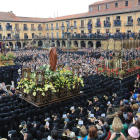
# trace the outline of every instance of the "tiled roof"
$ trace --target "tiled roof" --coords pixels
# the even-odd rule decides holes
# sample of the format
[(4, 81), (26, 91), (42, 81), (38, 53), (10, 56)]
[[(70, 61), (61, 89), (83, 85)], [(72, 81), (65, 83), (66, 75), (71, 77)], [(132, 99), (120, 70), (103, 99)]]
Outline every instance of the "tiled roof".
[(45, 22), (50, 19), (53, 19), (51, 18), (41, 18), (27, 17), (18, 17), (19, 20), (23, 22)]
[(124, 7), (112, 9), (97, 11), (89, 12), (78, 14), (71, 15), (59, 17), (53, 18), (41, 18), (25, 17), (19, 17), (15, 16), (15, 14), (8, 12), (0, 12), (0, 21), (13, 21), (28, 22), (50, 22), (64, 20), (75, 19), (88, 17), (92, 17), (106, 15), (114, 14), (118, 14), (127, 12), (140, 11), (140, 6), (138, 5), (139, 6), (134, 6)]
[(95, 3), (88, 5), (90, 6), (94, 5), (107, 3), (117, 1), (119, 0), (101, 0), (103, 1), (93, 2)]
[(11, 12), (0, 12), (0, 21), (19, 21), (18, 17), (13, 13)]
[(128, 7), (124, 7), (112, 9), (97, 11), (89, 12), (80, 14), (72, 15), (65, 16), (61, 17), (58, 17), (54, 19), (46, 20), (49, 21), (54, 21), (61, 20), (74, 19), (78, 18), (91, 17), (105, 15), (116, 14), (134, 11), (140, 11), (140, 6), (132, 6), (134, 7), (130, 6)]

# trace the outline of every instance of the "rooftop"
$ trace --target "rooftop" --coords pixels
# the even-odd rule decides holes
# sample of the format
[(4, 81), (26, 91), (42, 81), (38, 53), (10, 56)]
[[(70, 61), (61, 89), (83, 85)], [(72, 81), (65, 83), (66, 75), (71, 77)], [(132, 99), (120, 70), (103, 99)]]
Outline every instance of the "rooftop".
[(118, 1), (119, 0), (101, 0), (103, 1), (94, 2), (94, 3), (89, 5), (89, 6), (101, 4), (105, 4), (106, 3)]
[[(37, 22), (37, 23), (41, 22), (45, 23), (43, 22), (49, 22), (58, 21), (67, 20), (74, 19), (83, 18), (88, 17), (86, 18), (93, 17), (94, 17), (106, 15), (118, 14), (137, 11), (140, 11), (140, 5), (136, 6), (131, 6), (118, 8), (105, 10), (95, 11), (83, 13), (71, 15), (64, 16), (60, 17), (52, 18), (42, 18), (26, 17), (19, 17), (14, 14), (15, 13), (7, 12), (0, 12), (0, 21), (7, 21), (11, 22), (9, 21), (26, 22)], [(110, 0), (106, 0), (104, 1), (108, 1)]]

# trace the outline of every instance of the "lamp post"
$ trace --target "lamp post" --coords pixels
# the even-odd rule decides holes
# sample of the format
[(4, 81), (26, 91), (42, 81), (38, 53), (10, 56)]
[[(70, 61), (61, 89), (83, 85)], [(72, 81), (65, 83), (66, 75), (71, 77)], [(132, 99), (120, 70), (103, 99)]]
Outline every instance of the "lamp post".
[[(71, 34), (72, 33), (68, 31), (69, 28), (68, 25), (69, 22), (66, 22), (67, 25), (67, 32), (64, 32), (64, 26), (62, 25), (61, 27), (63, 36), (67, 36), (67, 65), (69, 65), (69, 57), (68, 44), (68, 40)], [(73, 30), (73, 26), (70, 26), (71, 30)]]
[[(14, 32), (11, 32), (12, 36), (13, 34), (16, 40), (16, 52), (17, 50), (17, 40), (19, 36), (19, 33), (15, 27), (14, 29), (15, 33), (14, 35)], [(17, 32), (16, 33), (16, 31), (17, 31)]]

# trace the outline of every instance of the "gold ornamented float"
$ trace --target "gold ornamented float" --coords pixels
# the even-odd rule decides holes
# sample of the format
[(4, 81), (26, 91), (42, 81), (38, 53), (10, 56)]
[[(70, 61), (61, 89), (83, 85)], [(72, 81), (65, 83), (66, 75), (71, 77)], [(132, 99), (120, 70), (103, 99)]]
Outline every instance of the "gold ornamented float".
[(46, 66), (42, 67), (38, 70), (31, 74), (31, 69), (26, 67), (23, 67), (22, 70), (22, 77), (23, 77), (19, 83), (18, 84), (17, 90), (22, 93), (20, 97), (30, 103), (38, 107), (46, 106), (46, 105), (61, 101), (67, 100), (74, 97), (82, 95), (80, 93), (80, 86), (85, 86), (83, 85), (83, 81), (79, 76), (79, 67), (73, 67), (73, 71), (66, 70), (64, 67), (64, 65), (58, 65), (58, 70), (54, 71), (56, 72), (50, 70), (50, 66), (48, 65), (44, 65)]

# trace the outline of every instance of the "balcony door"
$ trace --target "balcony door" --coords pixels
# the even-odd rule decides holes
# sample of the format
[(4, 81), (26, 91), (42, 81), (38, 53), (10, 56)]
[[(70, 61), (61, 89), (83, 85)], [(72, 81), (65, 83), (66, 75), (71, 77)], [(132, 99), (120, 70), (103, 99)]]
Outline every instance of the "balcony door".
[(84, 20), (81, 20), (81, 26), (83, 29), (84, 25)]
[(31, 30), (34, 31), (34, 24), (31, 24)]
[(19, 24), (15, 24), (16, 31), (17, 30), (19, 30)]

